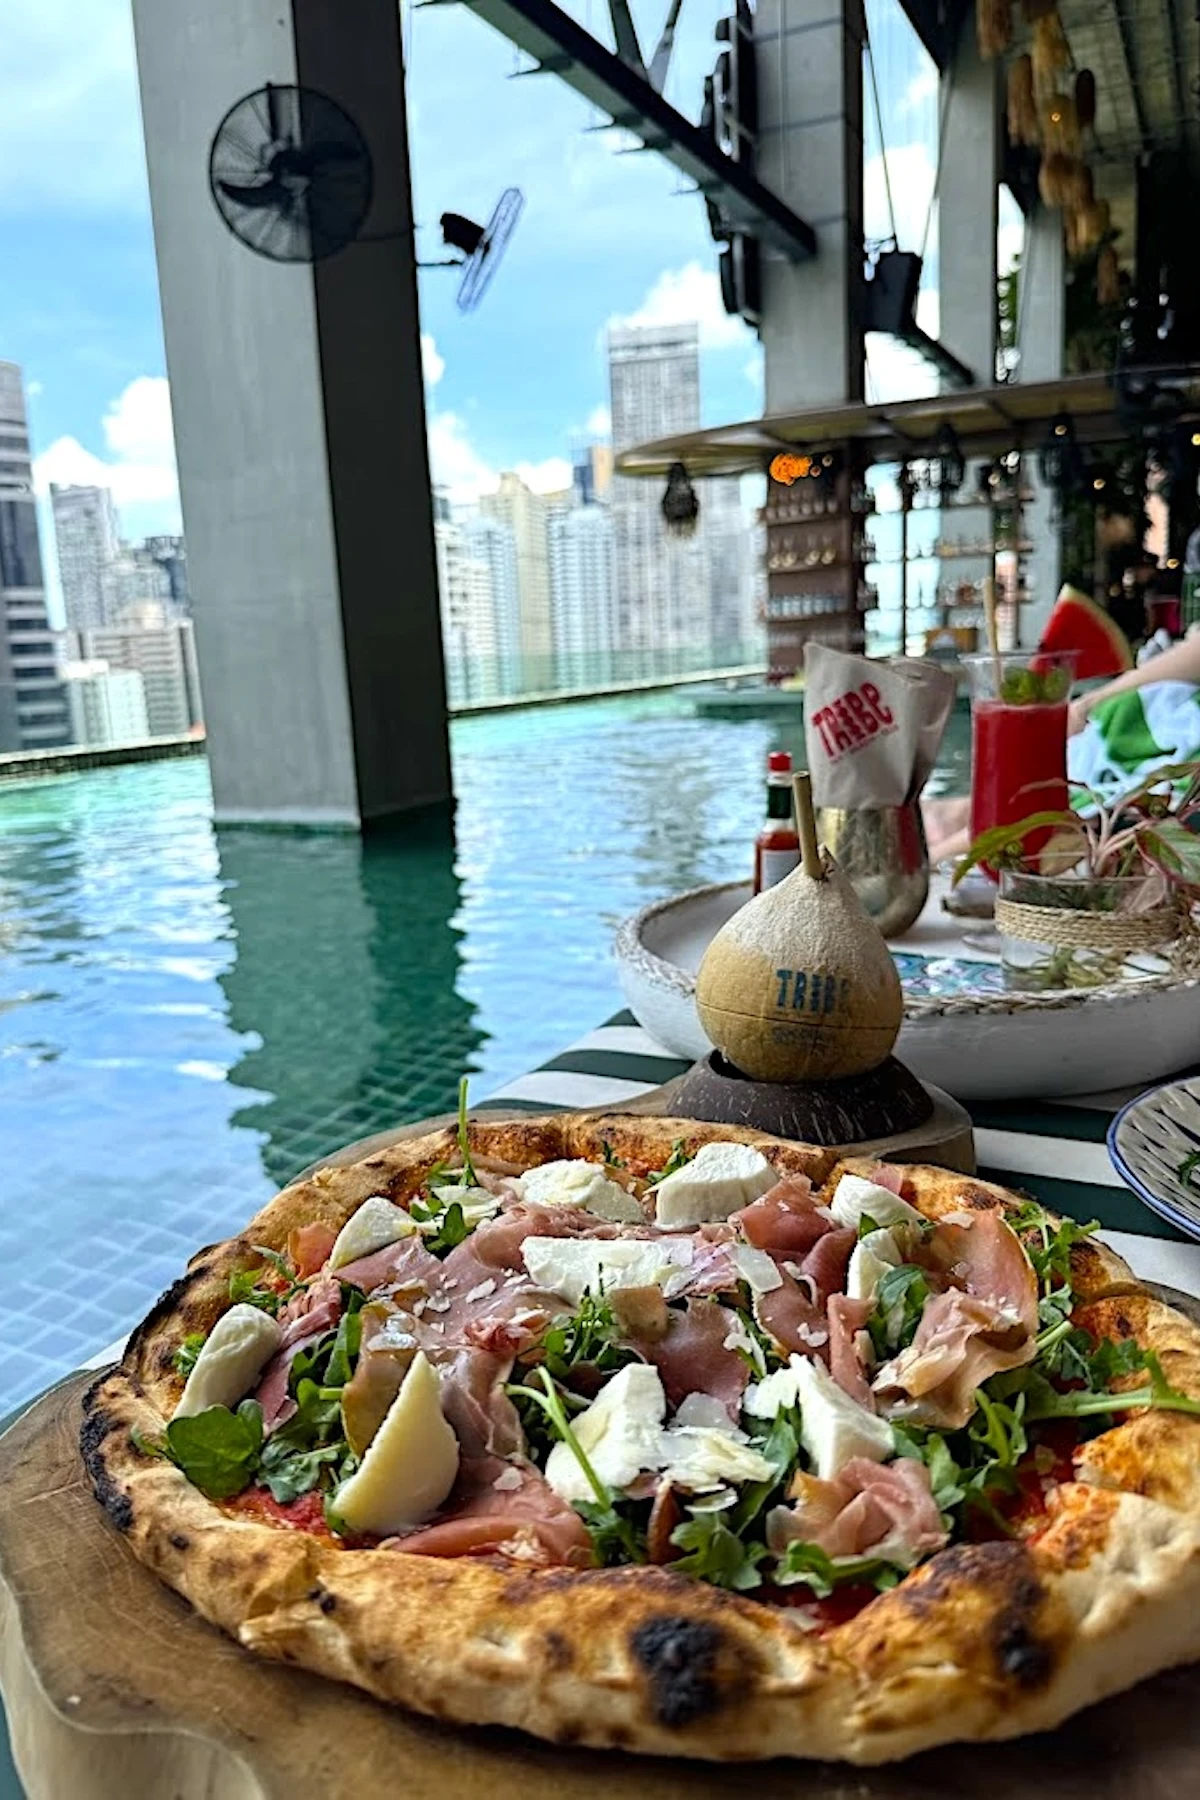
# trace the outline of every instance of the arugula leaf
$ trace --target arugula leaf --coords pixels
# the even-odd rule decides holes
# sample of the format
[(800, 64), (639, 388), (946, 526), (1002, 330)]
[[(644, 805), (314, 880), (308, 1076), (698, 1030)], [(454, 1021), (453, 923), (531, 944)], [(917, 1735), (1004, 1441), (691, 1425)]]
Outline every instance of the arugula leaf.
[(729, 1590), (744, 1592), (760, 1587), (763, 1581), (757, 1565), (769, 1554), (766, 1545), (758, 1542), (747, 1543), (730, 1528), (720, 1512), (695, 1512), (672, 1532), (670, 1542), (688, 1552), (670, 1565), (672, 1572), (690, 1575)]
[(341, 1315), (324, 1374), (324, 1386), (331, 1388), (341, 1388), (351, 1379), (361, 1346), (362, 1326), (361, 1312), (357, 1310)]
[(870, 1557), (834, 1560), (822, 1549), (812, 1543), (791, 1542), (777, 1563), (773, 1576), (774, 1583), (782, 1586), (804, 1584), (811, 1588), (816, 1598), (826, 1598), (840, 1585), (854, 1584), (871, 1585), (882, 1591), (895, 1587), (907, 1571), (883, 1559)]
[(1177, 1179), (1183, 1187), (1193, 1187), (1197, 1185), (1196, 1173), (1200, 1166), (1200, 1149), (1190, 1153), (1182, 1159), (1175, 1172)]
[(541, 1340), (542, 1360), (550, 1374), (561, 1384), (579, 1365), (587, 1365), (605, 1373), (614, 1372), (632, 1361), (640, 1360), (636, 1350), (620, 1343), (621, 1329), (610, 1305), (603, 1297), (597, 1298), (585, 1289), (577, 1312), (558, 1316)]
[(136, 1440), (138, 1447), (170, 1460), (203, 1494), (212, 1499), (230, 1498), (246, 1489), (257, 1471), (263, 1438), (262, 1409), (255, 1401), (244, 1400), (235, 1413), (220, 1405), (189, 1417), (172, 1419), (161, 1440)]
[(176, 1348), (172, 1359), (176, 1371), (186, 1378), (192, 1372), (206, 1339), (206, 1333), (197, 1332), (186, 1335)]
[[(1151, 1380), (1141, 1387), (1120, 1392), (1076, 1390), (1060, 1392), (1035, 1368), (1025, 1370), (1025, 1418), (1031, 1422), (1057, 1418), (1114, 1414), (1141, 1408), (1174, 1411), (1200, 1416), (1200, 1401), (1183, 1393), (1168, 1382), (1158, 1357), (1151, 1352), (1139, 1351)], [(1119, 1352), (1119, 1346), (1113, 1345), (1113, 1352)]]
[(598, 1566), (605, 1567), (629, 1563), (631, 1559), (631, 1544), (635, 1546), (632, 1561), (645, 1562), (645, 1546), (637, 1525), (620, 1511), (615, 1501), (606, 1506), (577, 1500), (571, 1504), (583, 1522), (590, 1538), (595, 1562)]
[(308, 1451), (290, 1450), (274, 1438), (268, 1441), (261, 1463), (261, 1475), (276, 1502), (286, 1504), (307, 1493), (318, 1485), (323, 1468), (337, 1463), (340, 1459), (340, 1446), (328, 1445)]
[(655, 1186), (685, 1166), (692, 1160), (692, 1154), (685, 1151), (683, 1138), (674, 1140), (669, 1157), (663, 1167), (648, 1174), (646, 1180), (649, 1185)]
[[(426, 1200), (414, 1200), (409, 1207), (410, 1216), (422, 1226), (433, 1225), (437, 1228), (423, 1235), (424, 1247), (436, 1255), (444, 1255), (468, 1237), (474, 1228), (468, 1223), (461, 1201), (431, 1198)], [(445, 1185), (469, 1185), (458, 1182), (452, 1177)]]
[(602, 1159), (605, 1165), (611, 1167), (623, 1168), (628, 1166), (627, 1162), (616, 1154), (608, 1139), (601, 1138)]
[(858, 1228), (858, 1237), (859, 1241), (879, 1230), (879, 1224), (869, 1215), (863, 1212), (860, 1216)]
[(253, 1305), (275, 1316), (279, 1311), (303, 1286), (289, 1260), (280, 1253), (267, 1246), (252, 1245), (253, 1249), (285, 1284), (283, 1289), (261, 1281), (262, 1269), (236, 1271), (230, 1276), (229, 1291), (231, 1302)]
[(759, 1516), (770, 1499), (787, 1480), (798, 1462), (800, 1443), (800, 1424), (798, 1408), (789, 1408), (779, 1411), (765, 1435), (752, 1434), (753, 1447), (773, 1466), (775, 1473), (769, 1478), (742, 1487), (738, 1501), (729, 1516), (731, 1527), (740, 1536)]
[[(539, 1365), (530, 1378), (541, 1382), (540, 1389), (520, 1384), (508, 1384), (504, 1391), (511, 1397), (521, 1397), (537, 1406), (544, 1414), (559, 1440), (565, 1444), (575, 1458), (592, 1493), (600, 1522), (596, 1528), (602, 1530), (604, 1554), (611, 1555), (614, 1541), (619, 1542), (624, 1551), (624, 1561), (644, 1562), (644, 1550), (634, 1527), (616, 1511), (613, 1495), (597, 1474), (568, 1421), (563, 1396), (546, 1368)], [(580, 1513), (586, 1526), (589, 1520), (582, 1509)], [(590, 1509), (593, 1503), (581, 1503)]]
[(1049, 1295), (1058, 1286), (1071, 1287), (1071, 1251), (1074, 1246), (1085, 1241), (1101, 1228), (1098, 1220), (1082, 1225), (1071, 1219), (1063, 1219), (1056, 1224), (1036, 1201), (1026, 1199), (1020, 1207), (1005, 1214), (1006, 1222), (1021, 1237), (1044, 1294)]
[(886, 1271), (877, 1286), (874, 1310), (866, 1324), (879, 1359), (885, 1361), (912, 1342), (930, 1292), (925, 1271), (915, 1264), (904, 1264)]
[(471, 1157), (467, 1113), (468, 1076), (462, 1075), (459, 1085), (457, 1134), (459, 1147), (463, 1160), (463, 1167), (461, 1172), (460, 1185), (473, 1187), (479, 1185)]

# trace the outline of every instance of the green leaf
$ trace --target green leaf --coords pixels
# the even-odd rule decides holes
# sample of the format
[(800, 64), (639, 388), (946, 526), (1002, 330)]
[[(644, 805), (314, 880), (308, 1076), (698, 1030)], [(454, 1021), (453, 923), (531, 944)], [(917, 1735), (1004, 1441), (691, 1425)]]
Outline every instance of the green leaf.
[(256, 1402), (247, 1400), (234, 1412), (220, 1405), (190, 1417), (172, 1419), (166, 1428), (166, 1452), (172, 1462), (210, 1499), (234, 1497), (249, 1485), (257, 1471), (263, 1436), (262, 1411)]
[(557, 1382), (562, 1383), (580, 1366), (587, 1366), (605, 1373), (612, 1373), (629, 1363), (640, 1359), (636, 1350), (619, 1342), (622, 1333), (611, 1307), (603, 1297), (597, 1298), (585, 1289), (576, 1313), (557, 1316), (542, 1339), (540, 1349), (544, 1365)]
[[(613, 1496), (596, 1472), (567, 1420), (564, 1398), (545, 1366), (533, 1371), (532, 1379), (540, 1381), (540, 1388), (510, 1383), (504, 1391), (512, 1398), (520, 1397), (538, 1407), (548, 1420), (557, 1438), (565, 1444), (575, 1458), (594, 1496), (596, 1528), (602, 1535), (605, 1554), (611, 1554), (613, 1536), (624, 1546), (626, 1561), (644, 1561), (644, 1549), (632, 1524), (618, 1513)], [(592, 1508), (593, 1502), (581, 1503)]]
[(361, 1345), (362, 1326), (361, 1313), (357, 1311), (341, 1315), (324, 1374), (324, 1386), (341, 1389), (351, 1378)]
[(881, 1592), (896, 1586), (905, 1572), (894, 1564), (879, 1558), (832, 1559), (824, 1550), (813, 1544), (792, 1541), (777, 1564), (772, 1579), (780, 1586), (803, 1584), (811, 1588), (816, 1598), (827, 1598), (839, 1585), (873, 1585)]
[(340, 1462), (342, 1446), (329, 1445), (305, 1451), (292, 1449), (276, 1435), (268, 1441), (261, 1458), (261, 1477), (278, 1503), (287, 1504), (318, 1486), (323, 1470)]
[(730, 1525), (739, 1536), (757, 1519), (771, 1499), (789, 1479), (799, 1460), (800, 1436), (799, 1410), (790, 1408), (778, 1412), (765, 1435), (752, 1436), (753, 1447), (773, 1466), (774, 1474), (769, 1478), (742, 1486), (737, 1504), (730, 1512)]
[(284, 1295), (276, 1289), (261, 1284), (258, 1279), (259, 1271), (244, 1270), (231, 1273), (229, 1284), (229, 1297), (234, 1304), (249, 1304), (275, 1316), (283, 1303)]
[(176, 1371), (185, 1378), (190, 1375), (206, 1340), (206, 1333), (188, 1333), (177, 1347), (172, 1358)]
[(984, 863), (997, 868), (1012, 858), (1012, 853), (1021, 851), (1027, 836), (1042, 830), (1069, 830), (1078, 834), (1080, 857), (1084, 854), (1087, 842), (1086, 835), (1076, 814), (1070, 811), (1037, 811), (1015, 823), (994, 827), (976, 837), (955, 868), (952, 884), (957, 885), (976, 866)]
[(907, 1346), (914, 1337), (930, 1292), (925, 1271), (917, 1265), (905, 1264), (888, 1270), (880, 1279), (876, 1290), (875, 1308), (866, 1324), (880, 1360), (886, 1360), (898, 1350)]
[(635, 1522), (619, 1510), (616, 1503), (602, 1506), (594, 1502), (574, 1501), (573, 1507), (583, 1521), (591, 1541), (595, 1565), (602, 1567), (645, 1561), (646, 1555), (644, 1539)]
[(1200, 1166), (1200, 1149), (1191, 1153), (1183, 1159), (1176, 1169), (1176, 1177), (1183, 1187), (1197, 1187), (1196, 1173)]
[(880, 1228), (876, 1221), (864, 1212), (860, 1217), (858, 1229), (858, 1239), (861, 1240), (879, 1230)]
[(627, 1162), (616, 1154), (608, 1140), (602, 1138), (601, 1142), (602, 1156), (604, 1164), (609, 1167), (624, 1168), (628, 1166)]
[(687, 1553), (670, 1565), (673, 1573), (687, 1574), (722, 1588), (741, 1592), (750, 1591), (763, 1584), (758, 1566), (768, 1554), (766, 1546), (759, 1542), (746, 1543), (731, 1529), (720, 1512), (698, 1512), (674, 1529), (670, 1541)]
[(471, 1157), (467, 1113), (468, 1085), (468, 1076), (462, 1075), (459, 1085), (457, 1134), (459, 1147), (463, 1160), (463, 1168), (461, 1174), (461, 1186), (475, 1186), (479, 1185)]
[[(412, 1218), (423, 1226), (434, 1225), (437, 1229), (423, 1234), (424, 1247), (435, 1255), (444, 1255), (472, 1234), (473, 1227), (468, 1223), (460, 1200), (432, 1199), (412, 1201), (408, 1209)], [(444, 1185), (474, 1185), (458, 1182), (453, 1178)]]
[(684, 1139), (680, 1138), (674, 1141), (670, 1155), (661, 1169), (651, 1172), (646, 1178), (649, 1185), (655, 1186), (685, 1166), (692, 1160), (692, 1155), (684, 1150)]

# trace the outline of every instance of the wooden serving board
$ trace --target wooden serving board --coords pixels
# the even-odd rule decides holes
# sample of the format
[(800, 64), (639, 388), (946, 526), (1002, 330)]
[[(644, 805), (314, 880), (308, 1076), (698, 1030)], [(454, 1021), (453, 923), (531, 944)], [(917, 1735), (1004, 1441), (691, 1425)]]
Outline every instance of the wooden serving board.
[(31, 1800), (714, 1800), (737, 1793), (763, 1800), (953, 1800), (983, 1789), (993, 1800), (1193, 1800), (1200, 1770), (1200, 1667), (1172, 1672), (1082, 1715), (1055, 1734), (1005, 1745), (957, 1746), (876, 1771), (807, 1763), (711, 1765), (558, 1749), (509, 1732), (449, 1728), (383, 1706), (347, 1687), (254, 1659), (197, 1616), (137, 1562), (90, 1494), (77, 1449), (81, 1397), (92, 1377), (81, 1374), (44, 1396), (0, 1441), (0, 1675), (18, 1768)]

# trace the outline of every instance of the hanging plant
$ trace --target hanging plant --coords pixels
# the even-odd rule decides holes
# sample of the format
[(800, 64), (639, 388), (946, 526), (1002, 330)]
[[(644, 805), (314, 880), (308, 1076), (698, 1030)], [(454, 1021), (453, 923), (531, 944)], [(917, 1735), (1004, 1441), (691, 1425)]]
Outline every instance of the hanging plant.
[(1056, 90), (1060, 79), (1071, 67), (1070, 48), (1061, 19), (1056, 9), (1052, 9), (1033, 23), (1032, 59), (1036, 86), (1039, 92), (1050, 94)]
[(1082, 69), (1076, 76), (1074, 95), (1076, 109), (1081, 129), (1090, 130), (1095, 126), (1097, 109), (1097, 89), (1095, 76), (1089, 69)]
[(1110, 242), (1103, 245), (1097, 258), (1096, 281), (1097, 300), (1101, 307), (1113, 307), (1120, 304), (1121, 295), (1119, 259), (1114, 245)]
[(1076, 215), (1079, 247), (1084, 252), (1094, 250), (1100, 245), (1111, 228), (1111, 208), (1108, 200), (1098, 199)]
[(983, 59), (989, 61), (1005, 54), (1011, 45), (1013, 34), (1013, 17), (1012, 0), (976, 0), (977, 34), (980, 54)]
[(1027, 54), (1022, 54), (1015, 59), (1009, 68), (1007, 86), (1007, 112), (1009, 137), (1013, 143), (1036, 148), (1040, 142), (1040, 118), (1035, 95), (1032, 58)]
[(1094, 203), (1095, 197), (1093, 172), (1087, 164), (1080, 162), (1076, 167), (1073, 175), (1072, 194), (1067, 204), (1072, 212), (1081, 213)]

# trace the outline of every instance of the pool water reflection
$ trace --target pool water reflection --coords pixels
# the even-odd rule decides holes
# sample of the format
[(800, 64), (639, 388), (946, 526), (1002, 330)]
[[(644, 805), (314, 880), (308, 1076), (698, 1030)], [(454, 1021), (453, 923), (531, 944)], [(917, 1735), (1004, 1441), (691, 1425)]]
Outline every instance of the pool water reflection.
[[(119, 1334), (178, 1273), (191, 1250), (237, 1228), (269, 1194), (312, 1159), (360, 1136), (450, 1105), (462, 1070), (480, 1098), (555, 1053), (621, 1005), (610, 954), (618, 920), (657, 895), (743, 875), (760, 816), (762, 771), (769, 748), (800, 750), (799, 719), (700, 720), (669, 694), (471, 718), (452, 727), (458, 811), (454, 827), (407, 823), (368, 837), (212, 828), (206, 765), (199, 759), (116, 767), (0, 788), (0, 1410), (17, 1403)], [(941, 785), (962, 786), (963, 754), (957, 740), (944, 760)]]

